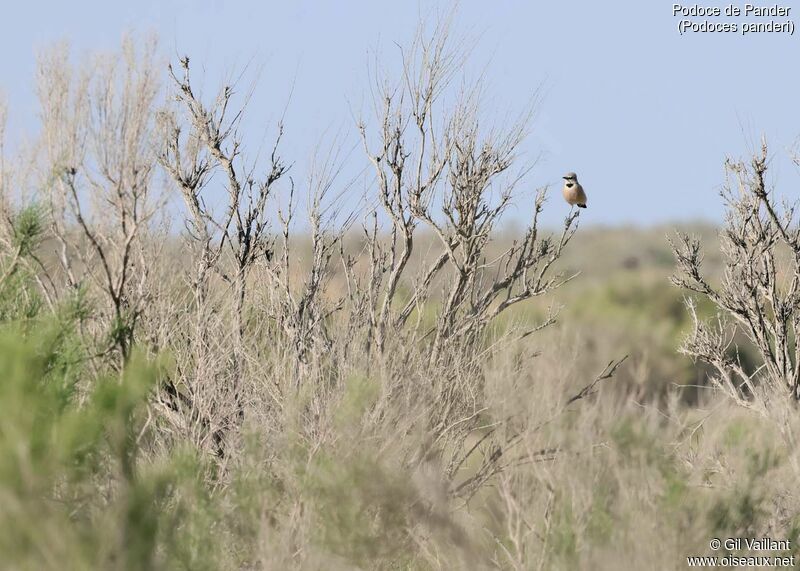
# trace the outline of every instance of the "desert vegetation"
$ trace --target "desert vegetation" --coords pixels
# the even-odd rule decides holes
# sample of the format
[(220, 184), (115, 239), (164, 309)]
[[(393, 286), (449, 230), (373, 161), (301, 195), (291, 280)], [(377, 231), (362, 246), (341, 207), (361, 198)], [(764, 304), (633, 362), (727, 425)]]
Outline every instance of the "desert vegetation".
[[(224, 85), (210, 98), (194, 82), (195, 63), (186, 56), (163, 66), (156, 43), (126, 40), (118, 52), (74, 63), (63, 45), (42, 55), (37, 80), (42, 130), (30, 147), (0, 156), (0, 558), (7, 569), (460, 569), (685, 568), (687, 555), (706, 554), (711, 537), (764, 536), (800, 541), (796, 484), (800, 369), (795, 338), (800, 321), (800, 232), (791, 206), (765, 184), (766, 145), (747, 163), (729, 162), (725, 228), (579, 230), (580, 214), (565, 207), (562, 227), (545, 229), (539, 219), (544, 208), (556, 208), (544, 188), (524, 197), (530, 168), (517, 149), (534, 124), (532, 106), (506, 122), (489, 119), (479, 82), (464, 81), (459, 72), (467, 53), (446, 22), (425, 27), (400, 49), (399, 67), (374, 66), (368, 109), (351, 126), (364, 168), (358, 187), (344, 175), (340, 143), (321, 144), (307, 173), (281, 147), (286, 124), (278, 122), (266, 151), (249, 148), (243, 135), (249, 97), (241, 85)], [(514, 231), (504, 224), (511, 204), (526, 211), (527, 225)]]

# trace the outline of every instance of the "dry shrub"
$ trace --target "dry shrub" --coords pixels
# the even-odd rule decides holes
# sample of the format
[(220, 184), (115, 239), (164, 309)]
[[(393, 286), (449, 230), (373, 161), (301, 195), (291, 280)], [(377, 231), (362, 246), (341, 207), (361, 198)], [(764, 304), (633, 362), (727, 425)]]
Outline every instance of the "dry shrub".
[[(701, 270), (703, 257), (699, 240), (680, 234), (674, 249), (679, 271), (673, 282), (710, 300), (719, 311), (715, 320), (703, 320), (698, 317), (694, 299), (687, 298), (686, 303), (694, 324), (692, 334), (686, 338), (682, 352), (713, 367), (715, 373), (711, 378), (714, 387), (740, 406), (752, 410), (778, 427), (794, 464), (799, 466), (796, 459), (797, 436), (793, 419), (800, 392), (800, 361), (797, 344), (800, 327), (800, 228), (795, 218), (795, 205), (783, 200), (783, 207), (766, 181), (769, 159), (766, 142), (762, 141), (761, 148), (748, 163), (730, 160), (726, 164), (729, 177), (722, 194), (727, 206), (726, 223), (720, 234), (720, 246), (725, 265), (720, 285), (714, 288)], [(740, 349), (742, 340), (750, 350)]]

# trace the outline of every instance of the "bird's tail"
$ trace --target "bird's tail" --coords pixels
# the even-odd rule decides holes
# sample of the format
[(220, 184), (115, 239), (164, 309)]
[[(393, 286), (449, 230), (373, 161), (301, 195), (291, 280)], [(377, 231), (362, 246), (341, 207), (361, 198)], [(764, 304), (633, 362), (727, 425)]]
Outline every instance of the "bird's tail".
[(580, 208), (585, 208), (583, 209), (587, 208), (587, 205), (585, 204), (578, 204), (576, 205)]

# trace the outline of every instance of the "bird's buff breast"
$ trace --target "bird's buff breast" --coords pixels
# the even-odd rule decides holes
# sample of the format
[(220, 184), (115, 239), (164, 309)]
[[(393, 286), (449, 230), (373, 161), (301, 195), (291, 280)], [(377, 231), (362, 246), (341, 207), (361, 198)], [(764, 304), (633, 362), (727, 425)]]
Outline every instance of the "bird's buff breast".
[(574, 205), (576, 203), (585, 201), (585, 196), (579, 184), (575, 184), (571, 187), (567, 187), (565, 184), (562, 190), (563, 196), (567, 202)]

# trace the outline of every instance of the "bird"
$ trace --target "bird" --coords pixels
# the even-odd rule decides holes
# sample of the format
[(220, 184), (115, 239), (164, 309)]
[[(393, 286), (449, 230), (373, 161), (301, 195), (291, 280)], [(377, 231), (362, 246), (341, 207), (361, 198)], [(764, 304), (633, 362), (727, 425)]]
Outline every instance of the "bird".
[(565, 181), (562, 190), (563, 198), (571, 205), (576, 205), (581, 208), (587, 208), (587, 197), (582, 185), (578, 182), (576, 173), (572, 172), (569, 172), (562, 177)]

